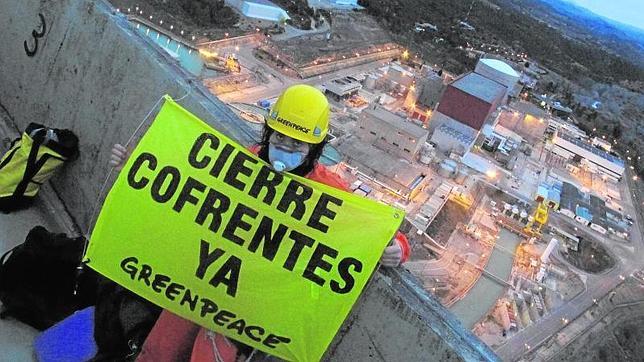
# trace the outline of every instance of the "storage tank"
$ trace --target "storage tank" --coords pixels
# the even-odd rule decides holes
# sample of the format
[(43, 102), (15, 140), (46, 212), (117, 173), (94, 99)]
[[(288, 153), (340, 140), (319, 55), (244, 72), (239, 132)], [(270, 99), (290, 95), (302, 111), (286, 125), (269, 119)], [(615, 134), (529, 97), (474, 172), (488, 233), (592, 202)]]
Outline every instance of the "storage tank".
[(475, 68), (475, 72), (504, 85), (510, 90), (517, 84), (520, 78), (520, 74), (515, 71), (510, 65), (500, 60), (487, 58), (485, 59), (480, 59)]

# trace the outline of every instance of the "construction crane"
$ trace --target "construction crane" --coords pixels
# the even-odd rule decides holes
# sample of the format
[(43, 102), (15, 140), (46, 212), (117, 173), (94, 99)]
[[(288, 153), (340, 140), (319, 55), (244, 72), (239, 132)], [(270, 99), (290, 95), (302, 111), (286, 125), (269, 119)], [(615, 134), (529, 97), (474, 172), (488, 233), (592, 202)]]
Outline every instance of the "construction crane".
[(548, 208), (543, 202), (539, 202), (534, 212), (526, 225), (523, 230), (528, 234), (532, 236), (536, 236), (541, 234), (541, 229), (548, 219)]

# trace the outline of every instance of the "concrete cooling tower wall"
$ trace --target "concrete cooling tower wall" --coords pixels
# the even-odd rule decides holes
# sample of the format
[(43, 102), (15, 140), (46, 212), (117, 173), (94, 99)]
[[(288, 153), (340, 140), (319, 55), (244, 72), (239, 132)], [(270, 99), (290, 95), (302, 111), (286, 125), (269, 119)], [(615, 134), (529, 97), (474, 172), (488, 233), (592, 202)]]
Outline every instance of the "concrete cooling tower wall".
[[(105, 1), (75, 0), (42, 1), (38, 0), (7, 1), (0, 1), (0, 105), (15, 130), (22, 130), (32, 121), (55, 127), (72, 129), (79, 137), (81, 156), (51, 180), (55, 191), (83, 231), (90, 225), (94, 206), (108, 172), (109, 153), (113, 144), (126, 142), (163, 94), (169, 94), (197, 116), (242, 144), (252, 143), (252, 131), (223, 104), (169, 56), (156, 48), (131, 27), (124, 15), (116, 12)], [(433, 298), (422, 290), (408, 273), (398, 269), (376, 274), (328, 351), (326, 360), (451, 361), (498, 361), (492, 351), (461, 325), (459, 321)]]

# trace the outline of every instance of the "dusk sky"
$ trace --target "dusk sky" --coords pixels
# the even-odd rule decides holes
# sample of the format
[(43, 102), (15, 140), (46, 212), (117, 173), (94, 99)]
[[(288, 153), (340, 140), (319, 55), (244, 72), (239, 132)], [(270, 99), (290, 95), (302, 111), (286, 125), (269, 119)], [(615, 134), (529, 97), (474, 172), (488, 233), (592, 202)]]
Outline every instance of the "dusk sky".
[(576, 4), (604, 17), (637, 27), (644, 30), (644, 0), (614, 0), (610, 1), (604, 0), (568, 0), (571, 2)]

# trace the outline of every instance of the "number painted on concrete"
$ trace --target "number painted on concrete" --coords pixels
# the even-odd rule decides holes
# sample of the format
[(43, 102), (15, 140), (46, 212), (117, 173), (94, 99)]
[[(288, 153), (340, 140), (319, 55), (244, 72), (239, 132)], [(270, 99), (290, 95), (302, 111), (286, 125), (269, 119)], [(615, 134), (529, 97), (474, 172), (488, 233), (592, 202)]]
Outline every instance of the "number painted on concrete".
[(27, 40), (23, 42), (25, 53), (26, 51), (27, 56), (32, 57), (37, 53), (38, 47), (38, 39), (42, 38), (45, 36), (47, 25), (46, 27), (46, 22), (44, 17), (40, 12), (38, 15), (40, 19), (40, 32), (35, 29), (32, 30), (33, 43), (34, 43), (33, 50), (29, 46)]

